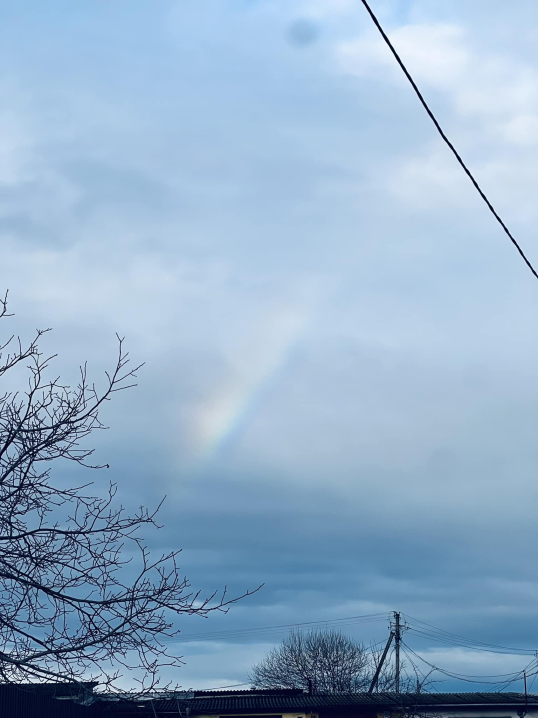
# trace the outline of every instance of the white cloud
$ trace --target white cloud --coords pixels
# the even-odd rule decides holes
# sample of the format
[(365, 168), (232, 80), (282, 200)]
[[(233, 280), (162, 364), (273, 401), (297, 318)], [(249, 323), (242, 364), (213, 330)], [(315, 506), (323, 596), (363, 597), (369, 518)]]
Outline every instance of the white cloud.
[[(478, 36), (455, 24), (421, 22), (402, 26), (389, 32), (391, 39), (446, 132), (491, 198), (510, 197), (509, 210), (529, 222), (535, 214), (528, 190), (534, 180), (538, 154), (534, 154), (538, 145), (538, 74), (525, 59), (498, 49), (494, 52), (482, 47)], [(406, 157), (404, 152), (387, 164), (382, 164), (374, 177), (379, 184), (385, 176), (385, 186), (399, 201), (417, 211), (434, 211), (441, 208), (456, 207), (467, 210), (478, 202), (466, 178), (430, 123), (403, 74), (382, 39), (369, 31), (354, 40), (337, 44), (334, 51), (344, 73), (397, 85), (400, 93), (405, 93), (406, 103), (402, 103), (402, 95), (389, 97), (399, 123), (409, 122), (409, 106), (416, 102), (413, 115), (423, 114), (424, 140), (414, 137), (414, 145)]]
[[(461, 117), (478, 118), (484, 125), (496, 120), (510, 122), (517, 116), (538, 108), (538, 73), (524, 61), (510, 55), (494, 54), (481, 48), (478, 40), (459, 25), (443, 23), (424, 23), (404, 25), (388, 33), (390, 38), (401, 58), (420, 88), (438, 90)], [(412, 92), (395, 59), (380, 36), (369, 31), (354, 40), (339, 42), (335, 48), (335, 54), (344, 72), (363, 78), (372, 77), (396, 83)]]
[[(440, 207), (447, 209), (451, 206), (462, 206), (476, 204), (476, 199), (473, 194), (467, 180), (458, 164), (445, 146), (439, 143), (431, 143), (426, 148), (415, 156), (403, 159), (398, 163), (394, 163), (389, 173), (385, 172), (385, 186), (391, 192), (402, 202), (417, 211), (433, 212)], [(379, 181), (383, 178), (380, 174)]]
[(15, 85), (4, 78), (0, 78), (0, 185), (12, 187), (23, 182), (33, 179), (35, 175), (35, 159), (34, 155), (35, 143), (35, 136), (24, 105), (23, 94)]
[(538, 114), (521, 114), (515, 116), (504, 124), (502, 128), (504, 136), (506, 140), (517, 145), (533, 147), (538, 145)]
[[(438, 87), (453, 87), (463, 76), (470, 62), (470, 56), (465, 43), (465, 32), (461, 27), (444, 24), (421, 24), (403, 26), (389, 33), (390, 39), (410, 71), (419, 81)], [(372, 37), (370, 31), (367, 36), (350, 41), (340, 43), (336, 49), (337, 56), (346, 72), (361, 77), (366, 77), (371, 75), (380, 76), (380, 72), (392, 80), (401, 78), (401, 72), (388, 48), (380, 37)]]

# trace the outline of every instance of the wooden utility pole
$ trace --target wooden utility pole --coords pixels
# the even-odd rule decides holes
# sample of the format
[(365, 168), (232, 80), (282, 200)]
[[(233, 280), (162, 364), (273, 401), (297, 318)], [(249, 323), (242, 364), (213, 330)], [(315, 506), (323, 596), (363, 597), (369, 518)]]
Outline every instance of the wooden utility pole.
[(369, 688), (368, 693), (371, 694), (377, 685), (380, 673), (385, 660), (392, 641), (394, 637), (394, 633), (395, 632), (391, 631), (389, 637), (382, 655)]
[(400, 616), (400, 612), (394, 611), (394, 617), (395, 625), (394, 629), (395, 647), (395, 689), (396, 693), (400, 693), (400, 653), (401, 635)]

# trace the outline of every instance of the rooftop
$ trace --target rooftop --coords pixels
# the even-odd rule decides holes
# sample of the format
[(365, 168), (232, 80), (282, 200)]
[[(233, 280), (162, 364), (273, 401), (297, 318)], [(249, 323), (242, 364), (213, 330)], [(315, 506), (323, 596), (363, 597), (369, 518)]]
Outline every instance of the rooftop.
[[(185, 699), (179, 696), (162, 698), (156, 696), (153, 700), (139, 701), (110, 701), (104, 700), (106, 710), (123, 712), (127, 711), (146, 712), (171, 713), (178, 714), (178, 706), (184, 711), (188, 706), (191, 714), (291, 711), (303, 712), (324, 707), (328, 708), (333, 707), (373, 706), (390, 708), (406, 706), (502, 706), (525, 705), (525, 695), (520, 693), (394, 693), (319, 694), (309, 695), (301, 691), (274, 691), (210, 692), (199, 691), (192, 694), (192, 698)], [(530, 694), (527, 698), (528, 705), (538, 706), (538, 694)]]
[(39, 683), (16, 683), (0, 685), (0, 689), (9, 686), (24, 692), (27, 692), (59, 698), (78, 697), (83, 694), (93, 693), (94, 688), (99, 684), (96, 682), (46, 683)]

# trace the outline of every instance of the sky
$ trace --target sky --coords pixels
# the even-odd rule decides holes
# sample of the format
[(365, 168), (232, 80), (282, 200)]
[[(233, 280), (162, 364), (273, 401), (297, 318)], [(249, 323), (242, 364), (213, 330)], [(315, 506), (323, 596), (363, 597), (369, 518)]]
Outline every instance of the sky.
[[(234, 596), (263, 583), (265, 587), (224, 615), (181, 622), (184, 668), (172, 679), (186, 688), (207, 688), (247, 682), (248, 670), (284, 633), (187, 641), (188, 635), (399, 611), (474, 640), (532, 649), (538, 647), (538, 577), (536, 567), (538, 285), (438, 137), (358, 0), (126, 0), (86, 3), (5, 0), (0, 27), (0, 286), (10, 290), (13, 329), (28, 337), (34, 327), (54, 327), (45, 345), (59, 355), (55, 367), (68, 379), (85, 359), (97, 378), (115, 361), (115, 333), (123, 334), (134, 362), (145, 362), (137, 388), (119, 395), (102, 417), (112, 427), (94, 443), (127, 505), (154, 504), (165, 494), (161, 531), (149, 539), (154, 550), (182, 548), (181, 564), (194, 586), (208, 592), (226, 585)], [(538, 265), (537, 215), (538, 163), (538, 5), (532, 0), (509, 5), (499, 0), (371, 0), (374, 9), (441, 122), (532, 261)], [(404, 640), (427, 660), (456, 672), (484, 675), (523, 669), (527, 657), (481, 653), (431, 642), (409, 631)], [(347, 625), (347, 633), (366, 642), (386, 639), (387, 619)]]

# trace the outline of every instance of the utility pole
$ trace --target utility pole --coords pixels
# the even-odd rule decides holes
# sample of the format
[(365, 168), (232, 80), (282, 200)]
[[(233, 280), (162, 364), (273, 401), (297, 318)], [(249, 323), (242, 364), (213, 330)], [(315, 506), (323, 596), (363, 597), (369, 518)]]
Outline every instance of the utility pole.
[(400, 693), (400, 655), (401, 633), (400, 616), (400, 612), (395, 611), (393, 612), (395, 625), (394, 628), (395, 650), (395, 689), (396, 693)]
[(517, 712), (518, 717), (521, 718), (525, 718), (526, 715), (527, 717), (528, 709), (528, 705), (527, 682), (527, 678), (526, 671), (523, 671), (524, 684), (525, 696), (525, 709), (519, 709)]
[(394, 637), (394, 633), (395, 632), (391, 631), (386, 645), (372, 680), (369, 688), (368, 693), (371, 694), (377, 685), (379, 676), (384, 663), (392, 641)]

